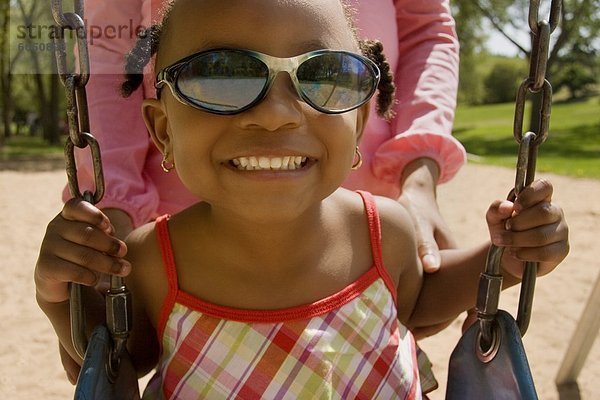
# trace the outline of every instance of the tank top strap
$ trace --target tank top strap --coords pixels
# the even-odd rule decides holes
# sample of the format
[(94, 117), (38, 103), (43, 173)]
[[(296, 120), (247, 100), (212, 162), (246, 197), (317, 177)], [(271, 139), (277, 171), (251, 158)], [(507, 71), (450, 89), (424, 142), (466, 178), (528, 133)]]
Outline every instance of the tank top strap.
[(178, 281), (174, 255), (168, 228), (168, 221), (171, 215), (164, 215), (157, 218), (155, 227), (163, 262), (169, 285), (169, 292), (173, 290), (178, 291)]
[(175, 259), (168, 228), (168, 221), (171, 216), (167, 214), (157, 218), (155, 224), (155, 229), (157, 238), (168, 283), (168, 292), (162, 307), (157, 328), (157, 335), (162, 350), (162, 340), (163, 334), (168, 318), (177, 298), (179, 290), (177, 272), (175, 263)]
[(374, 265), (383, 281), (393, 297), (396, 303), (397, 298), (396, 285), (383, 264), (381, 238), (381, 223), (374, 196), (370, 192), (359, 190), (355, 191), (362, 197), (367, 217), (369, 230), (371, 249)]

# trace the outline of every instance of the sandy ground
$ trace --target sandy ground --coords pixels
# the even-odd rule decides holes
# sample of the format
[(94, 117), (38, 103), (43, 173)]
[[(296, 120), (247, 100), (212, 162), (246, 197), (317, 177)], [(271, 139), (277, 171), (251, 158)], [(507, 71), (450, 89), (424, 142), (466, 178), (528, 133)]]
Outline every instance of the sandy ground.
[[(0, 326), (2, 340), (0, 344), (0, 399), (63, 399), (72, 398), (73, 389), (64, 376), (57, 352), (57, 343), (49, 324), (35, 303), (32, 274), (39, 247), (47, 222), (60, 210), (61, 204), (58, 194), (65, 181), (64, 171), (57, 170), (45, 172), (0, 171), (0, 255), (2, 275), (0, 282)], [(595, 243), (600, 223), (600, 181), (579, 180), (549, 175), (555, 186), (555, 201), (564, 207), (571, 230), (571, 253), (563, 264), (551, 275), (538, 280), (532, 322), (524, 341), (538, 390), (541, 399), (559, 399), (554, 380), (578, 320), (600, 271), (600, 253)], [(485, 210), (492, 199), (505, 197), (514, 180), (514, 173), (508, 169), (467, 165), (452, 182), (441, 187), (439, 195), (443, 212), (461, 244), (476, 243), (487, 235), (484, 219)], [(432, 358), (441, 387), (431, 398), (444, 399), (447, 359), (460, 335), (460, 321), (456, 321), (453, 325), (441, 333), (422, 342), (422, 346)], [(596, 341), (578, 380), (582, 399), (600, 399), (600, 341)], [(512, 289), (503, 293), (501, 307), (514, 313), (518, 292)], [(572, 396), (561, 399), (575, 399), (579, 397)]]

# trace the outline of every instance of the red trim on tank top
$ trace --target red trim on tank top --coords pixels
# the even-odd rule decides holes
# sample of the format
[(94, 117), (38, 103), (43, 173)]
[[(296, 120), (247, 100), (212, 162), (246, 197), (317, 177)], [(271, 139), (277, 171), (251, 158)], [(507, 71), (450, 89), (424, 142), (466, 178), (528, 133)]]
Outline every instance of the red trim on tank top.
[(396, 286), (387, 269), (383, 264), (381, 240), (381, 228), (379, 215), (374, 196), (369, 192), (359, 190), (355, 191), (360, 194), (363, 200), (368, 220), (370, 235), (371, 247), (374, 263), (380, 275), (393, 297), (394, 303), (397, 304), (397, 291)]
[(164, 331), (171, 311), (176, 301), (178, 290), (178, 281), (173, 250), (172, 248), (170, 236), (168, 229), (168, 221), (171, 215), (164, 215), (157, 218), (155, 224), (156, 235), (161, 252), (163, 263), (167, 277), (168, 287), (168, 292), (161, 308), (157, 329), (157, 334), (161, 352), (162, 354), (162, 340)]
[(279, 309), (258, 310), (252, 309), (243, 309), (219, 305), (202, 300), (182, 290), (178, 291), (176, 302), (189, 308), (212, 317), (228, 320), (251, 323), (277, 323), (286, 321), (307, 319), (326, 314), (343, 306), (362, 294), (369, 286), (379, 278), (378, 270), (373, 266), (356, 280), (341, 290), (329, 296), (311, 303), (287, 308)]
[(369, 192), (357, 191), (362, 197), (367, 215), (373, 261), (373, 266), (353, 282), (334, 294), (312, 303), (282, 309), (270, 310), (251, 310), (222, 306), (202, 300), (190, 294), (179, 289), (175, 260), (168, 230), (168, 215), (159, 217), (156, 222), (156, 232), (162, 255), (169, 286), (168, 294), (162, 307), (157, 329), (157, 334), (161, 343), (167, 321), (175, 303), (179, 303), (192, 309), (213, 317), (243, 322), (270, 323), (310, 318), (330, 312), (353, 300), (378, 279), (381, 278), (392, 296), (395, 303), (397, 295), (394, 283), (383, 264), (381, 254), (381, 232), (378, 213), (373, 196)]

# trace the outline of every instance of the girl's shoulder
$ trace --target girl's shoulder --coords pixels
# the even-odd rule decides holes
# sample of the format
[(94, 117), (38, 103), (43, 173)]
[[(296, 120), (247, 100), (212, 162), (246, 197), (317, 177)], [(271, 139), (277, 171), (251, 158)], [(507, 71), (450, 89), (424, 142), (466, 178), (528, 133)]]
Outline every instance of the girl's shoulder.
[(148, 262), (154, 259), (160, 259), (160, 252), (158, 246), (157, 247), (158, 242), (156, 230), (156, 221), (152, 221), (135, 229), (126, 237), (125, 242), (127, 246), (127, 254), (125, 258), (132, 263), (135, 261), (138, 265), (143, 263), (143, 265), (152, 265), (153, 263)]
[(395, 200), (380, 196), (373, 196), (380, 222), (380, 229), (381, 257), (383, 265), (396, 287), (398, 319), (405, 324), (413, 310), (422, 282), (422, 270), (418, 256), (415, 232), (412, 219), (406, 208)]
[(128, 245), (134, 245), (132, 246), (142, 245), (148, 241), (154, 234), (155, 226), (157, 221), (153, 221), (140, 226), (135, 229), (127, 236), (125, 240)]
[[(136, 298), (136, 302), (140, 303), (144, 303), (143, 307), (147, 313), (152, 314), (156, 317), (159, 313), (161, 300), (166, 295), (168, 288), (166, 276), (166, 271), (163, 263), (163, 259), (156, 231), (156, 222), (150, 222), (136, 229), (129, 234), (125, 241), (127, 246), (127, 253), (125, 257), (132, 265), (132, 271), (126, 280), (128, 286)], [(161, 292), (164, 296), (160, 296)]]
[(407, 267), (413, 268), (412, 262), (416, 254), (416, 241), (415, 232), (411, 216), (403, 205), (396, 201), (383, 196), (375, 196), (375, 199), (380, 221), (381, 231), (381, 237), (382, 257), (384, 264), (389, 271), (393, 278), (399, 277)]
[[(380, 223), (383, 241), (388, 236), (396, 238), (400, 238), (410, 239), (414, 237), (414, 230), (411, 218), (405, 207), (398, 202), (387, 197), (369, 194), (367, 193), (366, 197), (368, 202), (372, 198), (372, 203), (376, 209)], [(332, 197), (336, 211), (341, 212), (352, 218), (353, 217), (364, 218), (366, 211), (364, 202), (357, 192), (352, 191), (345, 189), (339, 189)]]
[[(371, 199), (377, 214), (381, 236), (382, 253), (384, 264), (393, 272), (398, 268), (407, 257), (416, 254), (416, 247), (415, 232), (411, 217), (405, 207), (395, 200), (386, 197), (374, 195), (366, 196)], [(358, 193), (344, 189), (336, 192), (336, 201), (335, 206), (338, 212), (344, 212), (348, 218), (355, 219), (364, 220), (366, 214), (365, 205)]]

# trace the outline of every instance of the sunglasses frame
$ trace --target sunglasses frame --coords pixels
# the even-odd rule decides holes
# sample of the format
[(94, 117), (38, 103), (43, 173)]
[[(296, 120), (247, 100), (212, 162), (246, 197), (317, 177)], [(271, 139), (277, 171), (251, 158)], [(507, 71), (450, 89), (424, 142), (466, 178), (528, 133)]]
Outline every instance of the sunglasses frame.
[[(325, 49), (311, 51), (297, 56), (286, 58), (281, 58), (250, 50), (225, 48), (207, 50), (192, 54), (160, 70), (156, 77), (155, 87), (157, 91), (157, 96), (160, 97), (160, 90), (165, 84), (169, 87), (174, 97), (181, 103), (210, 113), (224, 115), (234, 115), (245, 111), (261, 102), (266, 96), (272, 86), (275, 79), (280, 72), (287, 72), (291, 79), (298, 96), (311, 107), (325, 114), (339, 114), (351, 111), (368, 102), (375, 92), (380, 81), (380, 70), (374, 62), (365, 56), (349, 51)], [(242, 53), (258, 60), (264, 64), (268, 69), (267, 81), (262, 90), (252, 102), (238, 109), (232, 111), (211, 109), (200, 105), (188, 100), (186, 95), (181, 93), (176, 83), (182, 68), (195, 58), (217, 52), (229, 52)], [(339, 110), (327, 110), (315, 104), (302, 92), (301, 87), (296, 75), (298, 67), (311, 58), (333, 53), (347, 55), (362, 62), (373, 75), (373, 85), (365, 99), (358, 104)]]

